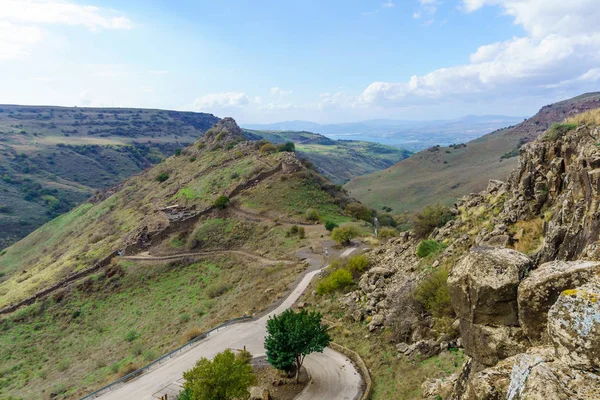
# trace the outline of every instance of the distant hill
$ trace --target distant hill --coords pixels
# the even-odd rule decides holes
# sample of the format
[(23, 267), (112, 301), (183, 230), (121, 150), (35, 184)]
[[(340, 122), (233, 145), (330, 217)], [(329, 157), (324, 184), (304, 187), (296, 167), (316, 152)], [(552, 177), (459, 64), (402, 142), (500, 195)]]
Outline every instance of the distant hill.
[(385, 170), (368, 175), (355, 178), (345, 186), (350, 195), (377, 209), (386, 206), (398, 211), (415, 211), (428, 204), (439, 202), (450, 205), (460, 196), (484, 189), (489, 179), (505, 180), (511, 170), (517, 166), (518, 150), (522, 144), (533, 140), (556, 122), (560, 122), (569, 116), (583, 111), (600, 107), (600, 93), (589, 93), (571, 99), (545, 106), (534, 116), (510, 128), (498, 130), (468, 143), (464, 146), (440, 147), (429, 148)]
[(472, 115), (450, 120), (416, 121), (381, 119), (368, 120), (350, 123), (322, 124), (306, 121), (287, 121), (270, 124), (250, 124), (244, 125), (245, 129), (268, 131), (305, 131), (316, 132), (330, 137), (334, 139), (347, 139), (376, 142), (399, 147), (413, 151), (418, 151), (433, 145), (448, 145), (453, 143), (470, 141), (494, 130), (522, 122), (524, 117), (517, 117), (494, 115), (474, 116)]
[(252, 139), (265, 139), (273, 143), (283, 143), (290, 140), (295, 143), (299, 157), (304, 158), (312, 162), (321, 174), (326, 175), (333, 183), (342, 184), (357, 176), (367, 174), (384, 169), (412, 155), (410, 151), (399, 148), (366, 141), (334, 140), (319, 134), (305, 131), (262, 131), (245, 129), (246, 136)]
[(0, 249), (13, 243), (55, 216), (67, 211), (92, 195), (96, 189), (109, 187), (173, 154), (176, 148), (184, 147), (196, 140), (219, 119), (211, 114), (143, 109), (0, 105), (0, 227)]

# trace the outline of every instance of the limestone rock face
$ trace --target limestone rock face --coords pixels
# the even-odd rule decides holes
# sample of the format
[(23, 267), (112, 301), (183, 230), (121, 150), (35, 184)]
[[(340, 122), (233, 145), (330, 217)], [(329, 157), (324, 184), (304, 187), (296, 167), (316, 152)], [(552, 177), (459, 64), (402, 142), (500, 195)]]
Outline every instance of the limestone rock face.
[(600, 283), (590, 283), (575, 289), (563, 291), (556, 302), (551, 308), (548, 314), (548, 333), (557, 353), (557, 357), (564, 363), (574, 368), (592, 371), (600, 371)]
[(511, 249), (487, 247), (475, 247), (452, 269), (448, 282), (453, 307), (459, 318), (477, 324), (484, 324), (518, 326), (517, 297), (517, 288), (531, 264), (531, 260), (523, 254)]
[(526, 350), (528, 345), (526, 338), (523, 333), (521, 328), (508, 326), (492, 326), (477, 324), (472, 324), (464, 320), (461, 320), (460, 330), (462, 343), (466, 353), (476, 361), (485, 366), (492, 366), (502, 359), (518, 354)]
[(561, 261), (555, 261), (541, 265), (522, 281), (518, 289), (519, 322), (526, 336), (534, 343), (540, 343), (547, 340), (547, 313), (564, 290), (580, 286), (595, 278), (600, 272), (600, 262), (582, 261), (565, 262)]
[(597, 399), (600, 394), (600, 376), (591, 373), (574, 369), (563, 363), (554, 359), (554, 352), (552, 348), (544, 347), (540, 348), (531, 348), (528, 352), (511, 357), (501, 361), (495, 366), (473, 374), (463, 391), (457, 391), (455, 386), (454, 398), (462, 400), (546, 400)]

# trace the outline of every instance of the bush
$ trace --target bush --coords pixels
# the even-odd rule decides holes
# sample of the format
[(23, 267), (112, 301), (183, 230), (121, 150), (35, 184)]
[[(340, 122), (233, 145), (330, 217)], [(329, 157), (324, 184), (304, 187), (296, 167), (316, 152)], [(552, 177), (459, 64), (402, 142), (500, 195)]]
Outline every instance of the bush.
[(577, 124), (573, 123), (554, 123), (548, 131), (543, 135), (543, 139), (547, 141), (556, 141), (570, 131), (577, 128)]
[(270, 143), (267, 143), (263, 145), (262, 146), (260, 149), (261, 154), (269, 154), (273, 153), (277, 151), (277, 149), (274, 145)]
[(175, 156), (180, 156), (182, 152), (182, 149), (180, 148), (175, 149), (175, 153), (174, 151)]
[(395, 219), (390, 214), (384, 213), (385, 214), (381, 214), (377, 217), (380, 225), (383, 226), (397, 227), (397, 223)]
[(223, 209), (227, 207), (227, 206), (230, 201), (229, 197), (224, 195), (220, 195), (216, 200), (215, 199), (214, 206), (219, 209)]
[(136, 331), (134, 330), (130, 330), (125, 336), (125, 340), (128, 342), (133, 342), (136, 338), (137, 340), (138, 335)]
[(333, 229), (330, 237), (341, 245), (346, 245), (350, 244), (351, 240), (359, 235), (359, 229), (352, 225), (343, 225), (345, 226), (335, 228)]
[(143, 345), (140, 343), (136, 343), (131, 347), (131, 351), (134, 356), (138, 356), (142, 354), (143, 350)]
[(69, 361), (65, 360), (62, 360), (58, 362), (57, 367), (58, 371), (62, 372), (66, 371), (69, 367), (70, 365)]
[(388, 239), (394, 237), (395, 237), (399, 234), (398, 233), (395, 229), (389, 228), (382, 228), (379, 230), (378, 237), (381, 239)]
[(143, 357), (145, 361), (149, 362), (154, 361), (157, 357), (157, 353), (151, 350), (147, 350), (143, 352)]
[(169, 177), (169, 174), (167, 172), (163, 172), (158, 175), (157, 175), (156, 179), (158, 182), (162, 182), (166, 181)]
[(348, 258), (346, 263), (346, 267), (352, 274), (356, 276), (361, 274), (367, 270), (370, 264), (369, 258), (363, 254), (361, 254), (356, 256)]
[(218, 354), (211, 360), (205, 358), (201, 358), (192, 369), (184, 373), (184, 389), (191, 391), (191, 398), (195, 400), (231, 400), (235, 398), (248, 398), (248, 388), (256, 382), (256, 378), (252, 371), (252, 367), (248, 361), (248, 357), (244, 355), (237, 355), (228, 349)]
[(310, 221), (319, 221), (320, 219), (320, 215), (318, 210), (313, 208), (309, 208), (308, 210), (307, 208), (305, 215), (306, 215), (306, 219)]
[(349, 203), (345, 206), (344, 211), (349, 215), (357, 219), (360, 219), (371, 223), (372, 217), (372, 213), (369, 208), (362, 204), (357, 202)]
[(190, 162), (194, 162), (198, 159), (194, 156), (191, 156), (189, 159)]
[(203, 331), (198, 328), (194, 328), (187, 330), (184, 334), (182, 338), (182, 343), (185, 344), (198, 337), (202, 335)]
[(342, 268), (334, 271), (328, 276), (320, 280), (317, 286), (317, 294), (321, 295), (334, 292), (336, 291), (340, 291), (353, 284), (353, 280), (352, 273), (347, 270)]
[(119, 377), (123, 377), (130, 374), (135, 371), (139, 369), (141, 367), (137, 364), (131, 363), (129, 363), (125, 365), (119, 370)]
[(423, 238), (427, 236), (436, 228), (443, 226), (454, 217), (453, 216), (448, 207), (438, 204), (426, 206), (421, 212), (417, 214), (413, 223), (413, 230), (416, 236), (420, 238)]
[(231, 287), (227, 284), (223, 283), (215, 285), (214, 285), (207, 289), (207, 296), (211, 299), (219, 297), (226, 293), (230, 288)]
[(415, 300), (421, 304), (427, 311), (429, 313), (436, 318), (441, 318), (453, 315), (453, 311), (451, 305), (450, 296), (447, 283), (448, 275), (448, 270), (445, 268), (440, 268), (434, 272), (418, 285), (414, 293)]
[(338, 224), (332, 221), (326, 221), (325, 223), (325, 227), (328, 231), (332, 231), (334, 228), (338, 227)]
[(190, 321), (190, 315), (186, 313), (179, 315), (179, 321), (182, 323), (186, 323)]
[(299, 227), (298, 230), (298, 235), (300, 239), (304, 239), (305, 237), (305, 228), (303, 227)]
[(298, 225), (292, 225), (290, 228), (289, 234), (293, 235), (297, 234), (299, 229)]
[(434, 240), (424, 240), (419, 243), (416, 253), (417, 257), (423, 258), (428, 256), (439, 252), (443, 250), (447, 247), (445, 244), (438, 242)]
[(295, 146), (293, 142), (289, 141), (285, 143), (278, 146), (278, 151), (281, 152), (294, 152), (295, 150)]

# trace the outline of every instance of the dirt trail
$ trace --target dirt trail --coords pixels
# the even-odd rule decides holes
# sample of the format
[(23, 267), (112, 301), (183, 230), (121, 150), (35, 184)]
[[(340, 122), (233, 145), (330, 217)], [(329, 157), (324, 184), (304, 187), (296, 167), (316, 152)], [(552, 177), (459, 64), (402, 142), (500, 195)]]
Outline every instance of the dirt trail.
[(211, 250), (213, 251), (208, 251), (185, 253), (166, 255), (152, 256), (147, 252), (143, 252), (136, 255), (120, 257), (121, 259), (143, 261), (155, 261), (174, 260), (192, 257), (198, 257), (219, 254), (236, 254), (245, 257), (252, 258), (268, 265), (281, 264), (295, 264), (295, 261), (285, 260), (272, 260), (253, 253), (239, 250)]

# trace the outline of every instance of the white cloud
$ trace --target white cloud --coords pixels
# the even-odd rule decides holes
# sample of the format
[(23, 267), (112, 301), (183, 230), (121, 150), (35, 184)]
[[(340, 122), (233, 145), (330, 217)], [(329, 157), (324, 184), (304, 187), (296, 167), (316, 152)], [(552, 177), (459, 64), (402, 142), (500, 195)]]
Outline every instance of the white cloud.
[(414, 12), (412, 16), (415, 19), (419, 19), (421, 17), (421, 13), (419, 12)]
[(505, 14), (513, 17), (515, 24), (521, 25), (527, 32), (527, 36), (481, 46), (470, 57), (470, 63), (436, 70), (422, 76), (412, 76), (408, 82), (374, 82), (366, 88), (360, 97), (362, 103), (392, 107), (413, 104), (430, 104), (444, 100), (472, 100), (502, 96), (532, 96), (547, 92), (548, 87), (583, 91), (590, 89), (590, 83), (599, 82), (600, 48), (600, 9), (596, 0), (575, 0), (567, 2), (559, 0), (463, 0), (463, 9), (472, 12), (486, 5), (500, 6)]
[(148, 73), (154, 75), (166, 75), (170, 72), (167, 70), (149, 70)]
[(128, 18), (121, 15), (117, 15), (114, 11), (104, 9), (94, 6), (77, 4), (61, 0), (3, 0), (0, 9), (0, 20), (31, 24), (53, 24), (62, 25), (83, 26), (91, 30), (106, 29), (132, 29), (132, 23)]
[(293, 92), (290, 90), (285, 90), (279, 87), (273, 87), (270, 89), (270, 93), (273, 95), (278, 96), (286, 96), (291, 94)]
[(390, 8), (394, 7), (395, 3), (394, 5), (393, 1), (390, 0), (382, 4), (382, 8)]
[(93, 6), (77, 4), (61, 0), (0, 0), (0, 59), (22, 59), (28, 57), (35, 45), (43, 41), (48, 35), (45, 26), (56, 25), (81, 26), (93, 31), (105, 29), (121, 30), (132, 29), (132, 22), (126, 17), (118, 14), (114, 11)]
[(43, 35), (39, 28), (32, 26), (21, 26), (12, 24), (9, 22), (0, 20), (0, 60), (5, 59), (22, 59), (29, 55), (32, 46), (41, 41)]
[(252, 99), (243, 92), (227, 92), (221, 93), (209, 94), (196, 98), (193, 103), (193, 108), (199, 111), (213, 111), (230, 108), (236, 108), (246, 106), (252, 102), (257, 103), (261, 100), (256, 98)]

